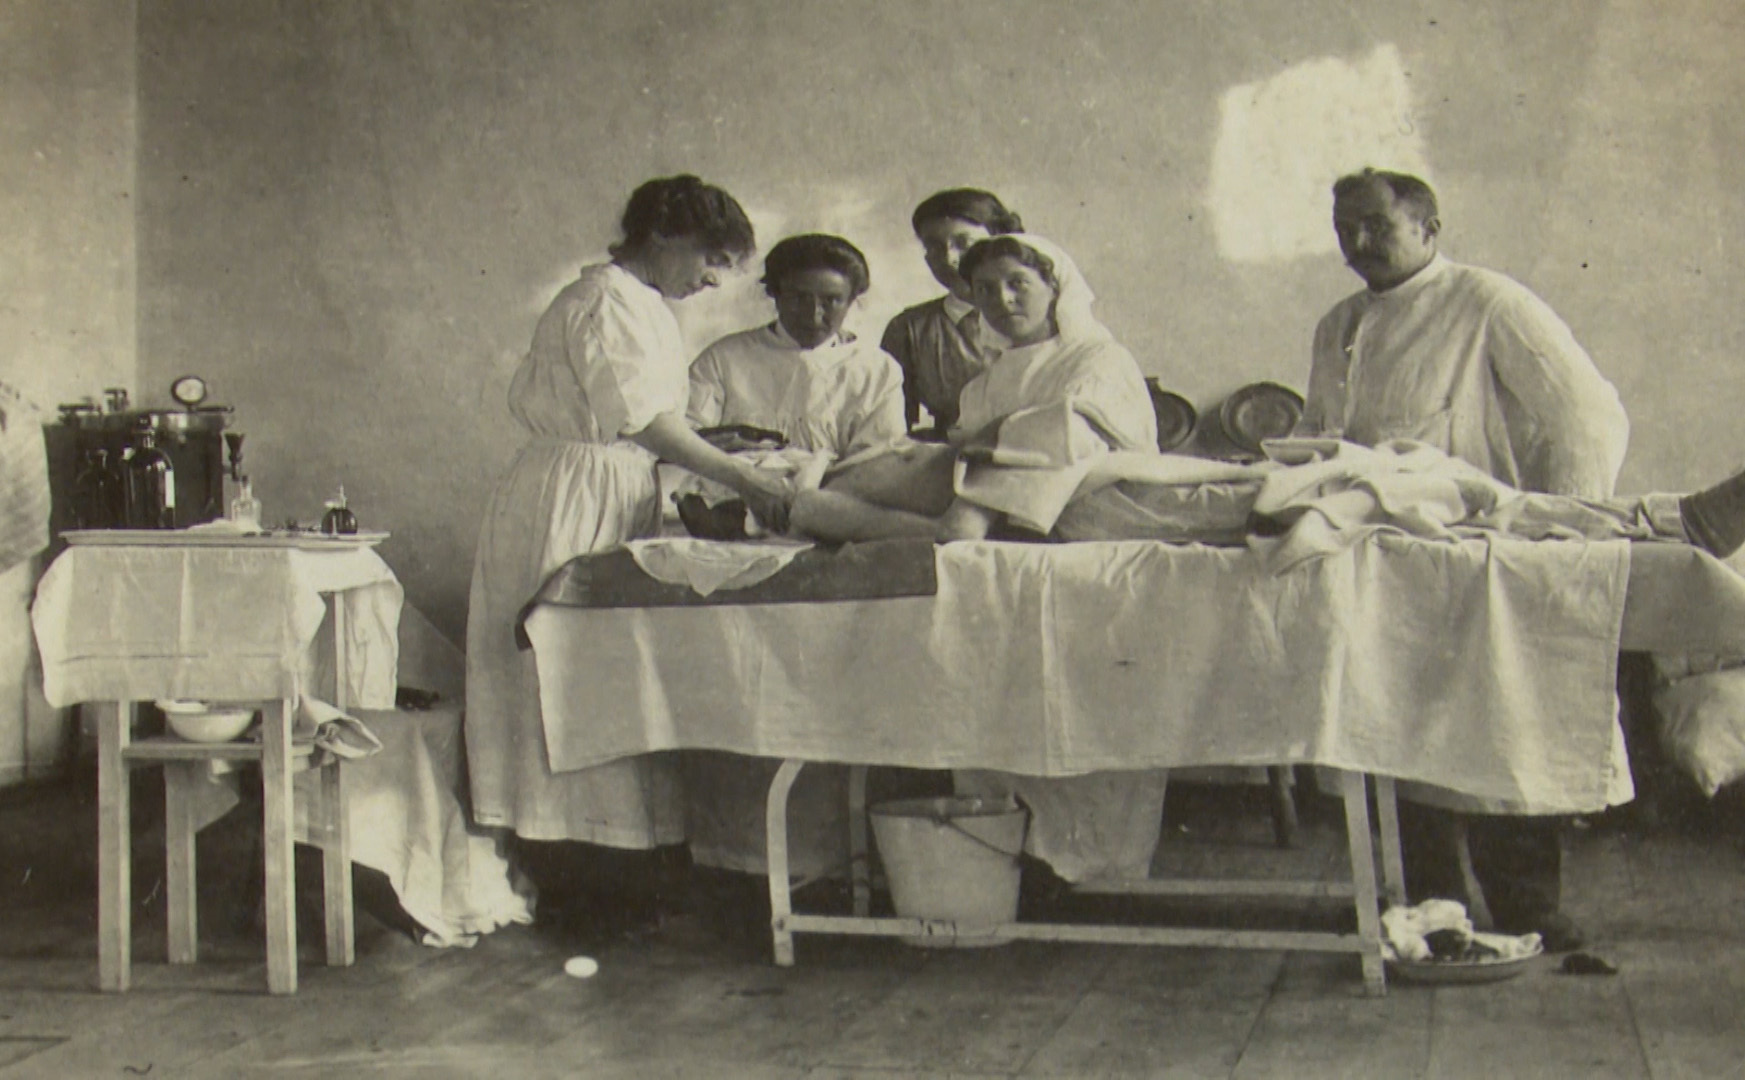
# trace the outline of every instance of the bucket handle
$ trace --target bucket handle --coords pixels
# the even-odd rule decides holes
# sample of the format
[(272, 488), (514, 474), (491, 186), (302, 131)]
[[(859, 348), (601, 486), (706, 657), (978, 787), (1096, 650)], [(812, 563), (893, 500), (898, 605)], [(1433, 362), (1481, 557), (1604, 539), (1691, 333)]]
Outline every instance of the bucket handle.
[(931, 810), (927, 816), (932, 823), (949, 828), (983, 848), (1009, 859), (1016, 860), (1021, 857), (1023, 851), (1008, 851), (963, 828), (950, 816), (937, 810)]

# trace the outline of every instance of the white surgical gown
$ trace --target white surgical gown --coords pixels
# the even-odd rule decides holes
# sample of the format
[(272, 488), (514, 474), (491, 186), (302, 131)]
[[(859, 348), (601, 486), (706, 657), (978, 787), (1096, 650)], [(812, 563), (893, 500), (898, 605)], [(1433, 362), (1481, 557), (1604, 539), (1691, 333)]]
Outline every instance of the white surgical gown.
[[(842, 336), (809, 350), (798, 345), (777, 323), (723, 337), (705, 350), (691, 366), (688, 420), (697, 428), (742, 423), (782, 432), (794, 448), (825, 452), (839, 459), (904, 438), (902, 373), (894, 359), (874, 345)], [(765, 870), (765, 798), (778, 763), (698, 750), (684, 755), (683, 769), (692, 860), (701, 865), (759, 874)], [(839, 874), (847, 864), (846, 771), (840, 766), (814, 765), (803, 770), (789, 798), (790, 864), (795, 875)]]
[(1386, 292), (1360, 291), (1333, 308), (1317, 327), (1301, 434), (1337, 436), (1370, 447), (1400, 437), (1426, 443), (1473, 465), (1519, 490), (1602, 499), (1611, 496), (1628, 440), (1628, 421), (1615, 388), (1603, 377), (1562, 320), (1531, 291), (1503, 275), (1437, 258), (1413, 277)]
[(708, 347), (691, 366), (688, 420), (696, 427), (747, 424), (783, 432), (792, 447), (830, 452), (838, 458), (892, 442), (905, 434), (901, 371), (895, 360), (876, 346), (842, 335), (812, 349), (800, 347), (776, 322), (764, 327), (728, 335)]
[(587, 267), (549, 306), (509, 390), (510, 410), (530, 436), (495, 489), (482, 525), (471, 586), (467, 643), (466, 739), (475, 817), (481, 824), (513, 828), (520, 836), (541, 840), (573, 839), (627, 848), (645, 848), (683, 840), (683, 810), (674, 762), (670, 754), (629, 758), (582, 770), (554, 774), (549, 767), (534, 655), (515, 646), (518, 613), (551, 573), (575, 556), (596, 553), (659, 532), (660, 508), (654, 456), (626, 439), (662, 414), (682, 412), (687, 394), (685, 351), (679, 325), (658, 292), (614, 264)]

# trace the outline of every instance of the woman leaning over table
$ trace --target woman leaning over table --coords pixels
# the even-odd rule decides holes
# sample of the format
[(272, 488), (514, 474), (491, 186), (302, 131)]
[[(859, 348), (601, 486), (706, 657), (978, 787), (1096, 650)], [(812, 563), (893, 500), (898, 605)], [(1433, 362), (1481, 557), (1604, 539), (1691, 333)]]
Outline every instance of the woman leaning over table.
[(685, 424), (688, 360), (677, 320), (666, 304), (708, 289), (754, 249), (754, 229), (731, 195), (690, 175), (648, 181), (634, 192), (622, 217), (623, 236), (605, 263), (589, 266), (552, 301), (509, 388), (510, 409), (530, 437), (495, 488), (481, 530), (471, 587), (467, 645), (466, 741), (475, 819), (482, 825), (509, 828), (526, 840), (578, 840), (617, 848), (646, 849), (683, 840), (683, 808), (670, 757), (646, 755), (560, 775), (549, 770), (533, 655), (517, 648), (514, 633), (518, 613), (548, 576), (572, 558), (656, 534), (661, 518), (655, 459), (667, 459), (736, 490), (763, 521), (779, 530), (787, 517), (787, 485), (709, 446)]

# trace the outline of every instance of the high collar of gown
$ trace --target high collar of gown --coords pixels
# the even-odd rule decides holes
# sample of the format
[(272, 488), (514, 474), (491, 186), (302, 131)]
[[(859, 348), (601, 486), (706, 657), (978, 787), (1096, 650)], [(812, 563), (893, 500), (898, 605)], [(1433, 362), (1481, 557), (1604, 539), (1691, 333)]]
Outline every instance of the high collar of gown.
[(1363, 293), (1368, 304), (1392, 304), (1407, 303), (1419, 295), (1447, 271), (1450, 264), (1438, 251), (1425, 266), (1404, 281), (1384, 291), (1378, 291), (1366, 288)]
[(799, 353), (802, 359), (820, 363), (830, 363), (846, 357), (850, 351), (849, 347), (857, 341), (854, 335), (845, 331), (840, 331), (818, 345), (808, 348), (801, 345), (792, 338), (778, 319), (765, 326), (760, 334), (765, 344), (773, 348)]

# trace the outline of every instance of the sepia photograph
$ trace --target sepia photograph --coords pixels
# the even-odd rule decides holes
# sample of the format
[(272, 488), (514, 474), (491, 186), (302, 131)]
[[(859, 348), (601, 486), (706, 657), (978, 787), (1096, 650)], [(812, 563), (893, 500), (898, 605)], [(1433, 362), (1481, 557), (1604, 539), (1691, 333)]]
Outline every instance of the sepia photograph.
[(875, 1080), (1730, 1077), (1745, 1068), (1745, 277), (1728, 238), (1745, 240), (1745, 9), (1724, 0), (285, 0), (0, 0), (0, 1078), (580, 1077), (603, 1080)]

